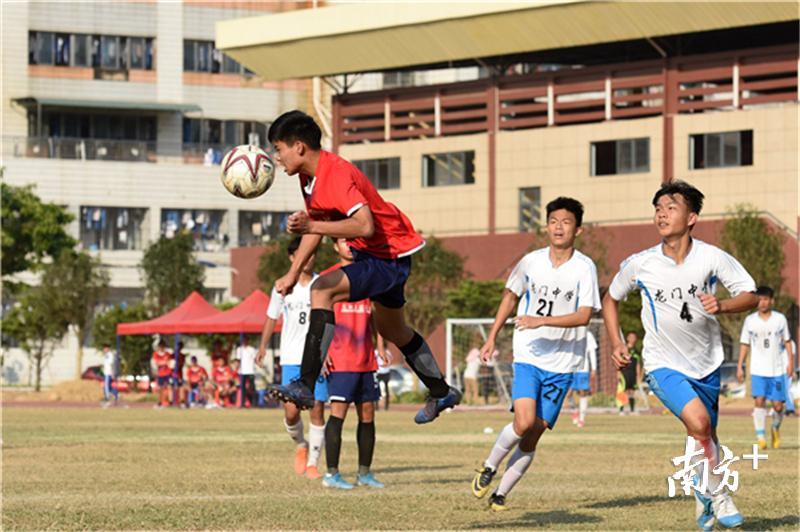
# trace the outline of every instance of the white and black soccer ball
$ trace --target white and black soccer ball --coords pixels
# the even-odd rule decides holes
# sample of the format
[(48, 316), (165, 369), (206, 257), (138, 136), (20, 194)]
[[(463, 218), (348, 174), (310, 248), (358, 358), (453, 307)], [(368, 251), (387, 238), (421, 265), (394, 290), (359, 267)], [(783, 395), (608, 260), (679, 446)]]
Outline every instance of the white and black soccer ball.
[(265, 193), (271, 186), (274, 180), (275, 170), (275, 165), (269, 155), (258, 147), (250, 145), (240, 145), (229, 151), (224, 157), (221, 164), (221, 182), (230, 193), (238, 197), (248, 199), (255, 198)]

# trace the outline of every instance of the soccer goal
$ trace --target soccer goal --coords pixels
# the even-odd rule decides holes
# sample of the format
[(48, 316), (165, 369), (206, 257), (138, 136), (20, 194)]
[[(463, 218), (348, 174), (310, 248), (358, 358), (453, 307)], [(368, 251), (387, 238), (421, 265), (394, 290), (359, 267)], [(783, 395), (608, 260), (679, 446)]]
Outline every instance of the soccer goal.
[(450, 319), (446, 320), (446, 374), (448, 382), (459, 389), (464, 393), (464, 401), (468, 404), (486, 405), (511, 404), (511, 385), (513, 377), (512, 366), (513, 359), (512, 346), (513, 323), (509, 321), (498, 336), (496, 344), (497, 355), (489, 364), (477, 363), (474, 359), (485, 342), (494, 320), (489, 318)]

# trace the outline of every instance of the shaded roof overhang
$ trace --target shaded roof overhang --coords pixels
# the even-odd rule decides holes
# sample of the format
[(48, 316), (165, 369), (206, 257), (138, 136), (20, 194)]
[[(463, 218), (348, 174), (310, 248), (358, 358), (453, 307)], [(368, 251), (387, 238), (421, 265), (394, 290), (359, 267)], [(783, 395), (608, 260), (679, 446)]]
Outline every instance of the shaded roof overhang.
[(150, 102), (115, 101), (93, 100), (83, 100), (52, 98), (25, 97), (14, 99), (14, 102), (25, 107), (35, 107), (39, 105), (46, 107), (73, 108), (88, 109), (103, 109), (164, 112), (180, 112), (185, 113), (202, 111), (201, 106), (194, 104)]
[(275, 80), (387, 70), (549, 50), (784, 22), (798, 19), (798, 8), (795, 2), (594, 2), (570, 0), (551, 0), (534, 3), (397, 3), (343, 4), (218, 22), (216, 26), (216, 46), (267, 80)]

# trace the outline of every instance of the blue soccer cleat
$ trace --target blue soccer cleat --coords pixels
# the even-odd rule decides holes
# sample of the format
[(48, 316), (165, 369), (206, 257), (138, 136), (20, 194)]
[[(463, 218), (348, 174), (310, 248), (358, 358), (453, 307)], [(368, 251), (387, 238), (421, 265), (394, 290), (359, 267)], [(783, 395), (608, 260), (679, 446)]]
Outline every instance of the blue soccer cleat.
[[(692, 489), (696, 502), (696, 509), (695, 514), (696, 522), (700, 530), (708, 532), (713, 530), (715, 519), (713, 508), (713, 503), (711, 498), (695, 489)], [(697, 486), (699, 482), (699, 478), (694, 475), (693, 480), (694, 485)]]
[(284, 402), (289, 402), (294, 404), (301, 409), (311, 409), (314, 405), (314, 394), (302, 381), (298, 379), (285, 386), (274, 386), (270, 388), (269, 393), (274, 397)]
[(337, 472), (336, 474), (332, 475), (330, 473), (326, 473), (323, 479), (322, 483), (324, 487), (329, 488), (333, 488), (345, 490), (352, 490), (354, 486), (342, 478), (341, 474)]
[(450, 387), (448, 394), (444, 397), (438, 399), (429, 397), (425, 405), (415, 416), (415, 422), (418, 424), (428, 423), (436, 419), (442, 411), (460, 404), (462, 396), (461, 392), (455, 388)]
[(743, 522), (743, 517), (739, 512), (728, 492), (724, 492), (714, 496), (712, 500), (714, 513), (718, 524), (725, 528), (735, 528), (741, 526)]
[(363, 475), (359, 474), (357, 477), (356, 485), (361, 486), (366, 486), (372, 488), (384, 488), (385, 486), (381, 481), (376, 480), (371, 471)]

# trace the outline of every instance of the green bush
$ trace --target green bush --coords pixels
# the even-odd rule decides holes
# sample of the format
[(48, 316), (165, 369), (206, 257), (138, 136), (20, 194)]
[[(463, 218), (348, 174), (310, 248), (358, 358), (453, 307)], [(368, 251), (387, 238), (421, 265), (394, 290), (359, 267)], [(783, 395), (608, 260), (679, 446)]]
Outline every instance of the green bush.
[(427, 395), (424, 391), (408, 391), (400, 394), (395, 398), (395, 402), (399, 403), (408, 404), (417, 404), (426, 402)]

